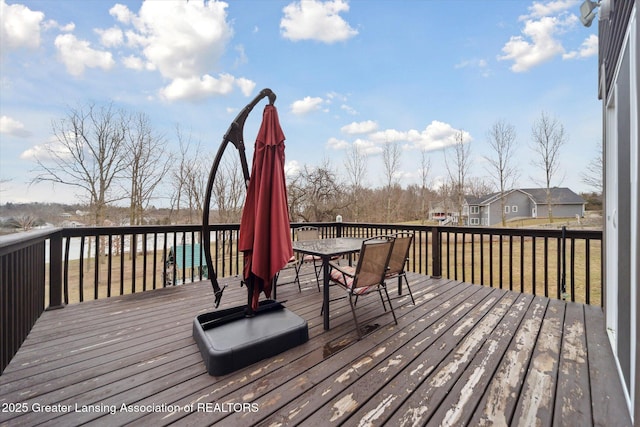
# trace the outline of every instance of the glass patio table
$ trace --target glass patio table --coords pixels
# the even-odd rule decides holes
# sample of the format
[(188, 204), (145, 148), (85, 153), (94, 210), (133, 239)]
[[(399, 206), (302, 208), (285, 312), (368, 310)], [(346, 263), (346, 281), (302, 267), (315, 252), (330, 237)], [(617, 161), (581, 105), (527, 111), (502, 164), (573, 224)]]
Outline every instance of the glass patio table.
[(322, 258), (323, 278), (323, 303), (325, 308), (323, 312), (324, 318), (324, 329), (329, 331), (329, 261), (333, 258), (339, 256), (347, 255), (359, 252), (362, 246), (363, 238), (329, 238), (313, 240), (292, 241), (293, 251), (305, 255), (316, 256)]

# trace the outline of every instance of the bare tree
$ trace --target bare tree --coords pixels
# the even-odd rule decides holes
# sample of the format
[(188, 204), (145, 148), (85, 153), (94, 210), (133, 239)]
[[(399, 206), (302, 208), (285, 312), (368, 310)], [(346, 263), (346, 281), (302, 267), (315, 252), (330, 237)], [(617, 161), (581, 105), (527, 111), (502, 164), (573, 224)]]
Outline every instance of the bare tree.
[(130, 225), (142, 224), (144, 212), (152, 198), (154, 192), (169, 170), (172, 158), (171, 154), (167, 152), (165, 140), (153, 132), (148, 116), (142, 112), (133, 116), (126, 138), (127, 176), (130, 181), (130, 188), (128, 192), (130, 201)]
[(392, 215), (392, 199), (393, 189), (398, 182), (397, 174), (400, 166), (400, 158), (401, 152), (399, 144), (396, 142), (386, 142), (383, 148), (382, 154), (385, 180), (385, 187), (387, 194), (387, 200), (386, 221), (390, 223)]
[(204, 191), (206, 187), (206, 181), (208, 177), (208, 171), (212, 161), (208, 161), (202, 151), (200, 144), (192, 141), (191, 134), (185, 135), (180, 127), (176, 125), (176, 135), (178, 140), (179, 150), (170, 175), (171, 182), (173, 189), (171, 197), (171, 217), (178, 221), (183, 221), (182, 209), (187, 209), (186, 220), (187, 223), (193, 223), (196, 217), (201, 218), (203, 206)]
[(430, 186), (429, 177), (431, 169), (431, 159), (427, 155), (427, 151), (422, 149), (421, 153), (420, 172), (420, 190), (421, 212), (421, 220), (424, 224), (424, 220), (428, 217), (428, 203), (427, 196), (429, 192)]
[(186, 196), (188, 211), (188, 216), (187, 223), (197, 223), (201, 222), (204, 206), (204, 200), (209, 168), (213, 161), (212, 156), (197, 155), (189, 161), (185, 176), (185, 180), (184, 192)]
[(39, 224), (43, 221), (33, 215), (29, 214), (23, 214), (12, 218), (7, 222), (8, 226), (25, 231), (29, 231)]
[(498, 120), (492, 125), (487, 134), (489, 145), (493, 151), (492, 157), (485, 157), (489, 164), (489, 171), (492, 175), (494, 183), (498, 189), (500, 197), (502, 221), (502, 225), (506, 227), (505, 198), (505, 193), (514, 186), (519, 173), (513, 164), (513, 158), (516, 146), (516, 132), (515, 127), (507, 123), (503, 120)]
[(466, 180), (466, 186), (465, 193), (474, 197), (479, 198), (486, 196), (493, 193), (495, 189), (494, 185), (489, 181), (484, 178), (478, 177), (472, 177)]
[[(180, 215), (181, 203), (184, 196), (184, 188), (186, 177), (189, 152), (192, 145), (191, 137), (186, 137), (181, 129), (179, 123), (176, 126), (176, 134), (179, 150), (175, 159), (174, 166), (170, 172), (170, 177), (172, 188), (172, 192), (170, 198), (170, 204), (171, 208), (170, 213), (170, 217), (179, 217)], [(199, 150), (199, 144), (196, 149)]]
[(126, 135), (129, 124), (129, 118), (123, 111), (115, 109), (112, 104), (104, 106), (97, 106), (93, 103), (78, 109), (71, 109), (65, 118), (51, 122), (55, 143), (45, 145), (43, 154), (36, 157), (37, 167), (37, 175), (31, 182), (52, 182), (78, 188), (81, 192), (81, 196), (87, 197), (93, 216), (94, 224), (102, 224), (105, 218), (105, 209), (108, 204), (123, 199), (122, 195), (115, 191), (117, 182), (126, 166), (124, 152)]
[(305, 166), (301, 172), (288, 182), (288, 191), (291, 219), (295, 221), (301, 219), (306, 222), (327, 221), (333, 221), (337, 215), (349, 205), (350, 201), (344, 195), (343, 189), (344, 185), (338, 179), (337, 175), (332, 169), (328, 161), (324, 161), (322, 165), (315, 167)]
[(452, 191), (455, 198), (456, 208), (458, 216), (458, 224), (462, 226), (463, 222), (462, 212), (464, 203), (466, 181), (469, 171), (471, 162), (470, 153), (470, 144), (464, 142), (464, 131), (460, 130), (455, 134), (455, 143), (450, 149), (448, 157), (445, 151), (445, 164), (452, 186)]
[(246, 194), (246, 186), (240, 165), (239, 156), (234, 156), (232, 160), (230, 157), (223, 156), (219, 171), (214, 180), (212, 195), (217, 211), (219, 222), (224, 223), (239, 222)]
[(590, 186), (594, 189), (600, 194), (602, 194), (603, 188), (603, 156), (602, 143), (599, 143), (596, 152), (596, 156), (591, 160), (586, 169), (581, 175), (582, 179), (582, 182)]
[(566, 142), (566, 137), (563, 125), (556, 119), (551, 117), (543, 111), (539, 119), (532, 125), (532, 138), (533, 142), (532, 149), (535, 153), (535, 157), (532, 161), (533, 165), (538, 167), (544, 171), (544, 183), (546, 191), (546, 201), (548, 209), (548, 214), (549, 222), (553, 222), (552, 206), (553, 202), (551, 193), (552, 183), (554, 177), (558, 171), (560, 159), (560, 150)]
[(367, 155), (358, 147), (360, 146), (354, 144), (347, 152), (347, 156), (345, 162), (345, 167), (351, 188), (351, 197), (353, 201), (354, 219), (357, 223), (359, 219), (359, 196), (362, 191), (363, 185), (367, 170)]

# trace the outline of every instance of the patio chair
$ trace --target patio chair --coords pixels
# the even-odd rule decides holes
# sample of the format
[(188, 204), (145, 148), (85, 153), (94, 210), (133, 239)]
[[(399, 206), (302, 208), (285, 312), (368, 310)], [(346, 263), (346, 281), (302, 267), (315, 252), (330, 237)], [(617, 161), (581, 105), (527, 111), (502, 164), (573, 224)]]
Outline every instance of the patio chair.
[(410, 232), (402, 232), (392, 235), (395, 239), (392, 252), (390, 257), (388, 269), (385, 275), (385, 280), (393, 279), (397, 277), (398, 281), (398, 294), (401, 295), (402, 283), (402, 279), (404, 278), (409, 294), (414, 305), (416, 304), (406, 274), (405, 267), (408, 261), (409, 251), (414, 238), (414, 234)]
[[(300, 289), (300, 283), (299, 274), (303, 265), (309, 263), (313, 264), (318, 290), (320, 292), (320, 274), (322, 271), (322, 260), (320, 257), (311, 255), (303, 255), (298, 261), (296, 265), (296, 272), (295, 281)], [(297, 241), (314, 240), (320, 239), (320, 233), (318, 227), (306, 226), (296, 229)]]
[(278, 282), (280, 274), (283, 270), (294, 269), (295, 273), (295, 277), (293, 281), (280, 284), (281, 285), (292, 283), (297, 283), (300, 293), (301, 291), (301, 287), (298, 278), (298, 261), (294, 254), (289, 260), (285, 266), (279, 271), (276, 274), (274, 278), (274, 299), (278, 298), (277, 297), (277, 292)]
[(397, 325), (397, 319), (384, 280), (395, 239), (391, 236), (374, 237), (363, 241), (356, 267), (338, 265), (330, 262), (330, 281), (342, 288), (347, 293), (359, 340), (362, 338), (362, 333), (356, 313), (356, 306), (358, 298), (376, 291), (380, 296), (385, 313), (366, 319), (369, 321), (381, 316), (387, 312), (383, 291), (385, 295), (395, 322)]
[[(294, 255), (283, 268), (281, 271), (284, 270), (293, 268), (295, 273), (294, 281), (281, 284), (282, 285), (290, 283), (296, 283), (301, 293), (301, 287), (299, 275), (301, 268), (304, 263), (313, 263), (317, 281), (319, 280), (319, 273), (321, 270), (321, 263), (319, 267), (315, 265), (321, 262), (321, 258), (306, 255), (299, 259)], [(298, 240), (314, 240), (320, 238), (319, 231), (317, 227), (306, 226), (296, 229), (295, 233)], [(277, 273), (275, 281), (276, 285), (279, 277), (280, 272)], [(320, 290), (319, 283), (318, 285), (318, 290)]]

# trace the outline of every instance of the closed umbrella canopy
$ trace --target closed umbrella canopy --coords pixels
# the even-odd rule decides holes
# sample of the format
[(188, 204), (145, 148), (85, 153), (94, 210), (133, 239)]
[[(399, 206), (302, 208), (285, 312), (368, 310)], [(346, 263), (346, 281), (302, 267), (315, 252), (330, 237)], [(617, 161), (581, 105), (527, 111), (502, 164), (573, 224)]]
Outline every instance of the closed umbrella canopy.
[(246, 281), (253, 281), (252, 309), (257, 310), (260, 291), (264, 292), (266, 297), (270, 297), (273, 278), (288, 262), (293, 255), (291, 240), (285, 176), (284, 172), (285, 148), (284, 144), (285, 136), (280, 126), (277, 111), (274, 105), (267, 105), (264, 110), (262, 123), (256, 139), (250, 179), (240, 225), (239, 250), (244, 253), (245, 263), (243, 275)]

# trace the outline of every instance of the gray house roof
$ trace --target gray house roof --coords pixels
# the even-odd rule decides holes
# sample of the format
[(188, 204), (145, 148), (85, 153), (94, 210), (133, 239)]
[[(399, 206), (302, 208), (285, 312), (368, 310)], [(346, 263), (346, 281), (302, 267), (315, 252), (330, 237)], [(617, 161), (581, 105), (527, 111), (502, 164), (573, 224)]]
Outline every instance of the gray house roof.
[[(553, 187), (551, 190), (551, 196), (552, 204), (560, 205), (573, 204), (581, 205), (587, 203), (584, 199), (570, 189), (565, 187)], [(525, 188), (523, 189), (515, 189), (505, 192), (505, 195), (518, 191), (527, 194), (535, 204), (546, 204), (546, 188)], [(466, 196), (465, 199), (468, 205), (488, 205), (500, 199), (500, 193), (496, 192), (482, 197)]]
[[(551, 200), (553, 204), (585, 204), (586, 202), (583, 198), (568, 188), (564, 187), (553, 187), (551, 190)], [(528, 189), (521, 189), (521, 191), (528, 194), (533, 199), (536, 204), (547, 204), (546, 189), (544, 188), (530, 188)]]

